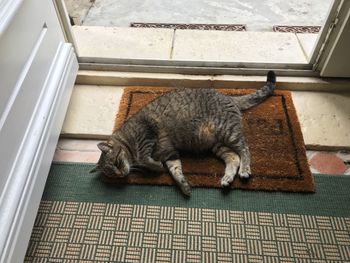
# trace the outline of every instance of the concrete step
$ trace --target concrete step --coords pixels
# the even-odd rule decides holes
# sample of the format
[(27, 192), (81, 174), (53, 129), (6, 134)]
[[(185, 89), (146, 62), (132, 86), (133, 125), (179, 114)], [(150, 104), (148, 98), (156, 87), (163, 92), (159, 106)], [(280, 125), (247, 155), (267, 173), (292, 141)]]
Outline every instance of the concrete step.
[(112, 133), (113, 125), (123, 91), (123, 87), (108, 86), (75, 85), (73, 92), (62, 129), (61, 134), (65, 136), (81, 138), (105, 138)]
[(251, 62), (264, 63), (286, 63), (307, 64), (318, 34), (303, 34), (268, 32), (242, 32), (222, 31), (200, 30), (181, 30), (150, 28), (142, 28), (83, 26), (74, 26), (73, 31), (77, 46), (79, 56), (87, 58), (136, 59), (147, 59), (162, 60), (185, 61)]

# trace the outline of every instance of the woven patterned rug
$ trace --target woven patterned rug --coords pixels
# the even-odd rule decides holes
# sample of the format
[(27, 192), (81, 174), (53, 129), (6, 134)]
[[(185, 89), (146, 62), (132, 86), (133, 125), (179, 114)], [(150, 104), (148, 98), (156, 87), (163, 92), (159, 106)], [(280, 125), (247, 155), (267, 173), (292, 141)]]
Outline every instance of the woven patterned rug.
[(238, 190), (227, 192), (222, 192), (215, 189), (193, 189), (191, 200), (181, 196), (176, 188), (167, 186), (135, 185), (121, 187), (104, 183), (97, 176), (87, 173), (93, 165), (60, 163), (52, 166), (26, 255), (25, 262), (197, 262), (350, 262), (350, 210), (349, 201), (350, 177), (317, 175), (315, 181), (318, 191), (313, 194), (249, 191)]
[[(309, 192), (314, 190), (313, 178), (310, 172), (302, 135), (290, 92), (286, 91), (275, 91), (273, 95), (262, 103), (244, 112), (243, 117), (243, 128), (251, 153), (251, 164), (252, 174), (248, 182), (243, 182), (237, 177), (230, 187), (257, 190), (269, 190)], [(190, 185), (194, 187), (212, 187), (221, 188), (220, 180), (224, 172), (224, 163), (212, 155), (199, 157), (187, 156), (182, 156), (183, 171)], [(115, 124), (115, 130), (131, 116), (145, 105), (172, 88), (150, 87), (128, 87), (124, 91)], [(165, 172), (159, 175), (134, 173), (122, 179), (110, 179), (106, 178), (109, 182), (119, 184), (140, 184), (175, 185), (174, 181), (168, 173)], [(221, 89), (217, 91), (233, 96), (254, 92), (254, 90)]]

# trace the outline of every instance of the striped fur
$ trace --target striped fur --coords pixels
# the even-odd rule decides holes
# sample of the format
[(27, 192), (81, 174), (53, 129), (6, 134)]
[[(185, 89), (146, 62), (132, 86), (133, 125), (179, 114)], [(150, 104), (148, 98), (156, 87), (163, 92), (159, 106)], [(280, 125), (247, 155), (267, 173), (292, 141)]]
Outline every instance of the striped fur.
[(190, 195), (191, 190), (182, 172), (179, 152), (184, 151), (197, 152), (212, 151), (226, 163), (225, 174), (221, 181), (222, 186), (228, 186), (233, 180), (237, 171), (241, 179), (248, 179), (250, 175), (250, 155), (248, 146), (245, 140), (241, 123), (242, 111), (254, 106), (266, 99), (274, 91), (276, 79), (274, 72), (270, 71), (267, 75), (266, 85), (254, 93), (236, 97), (229, 96), (219, 93), (213, 89), (178, 89), (164, 94), (150, 103), (125, 122), (111, 137), (108, 142), (97, 145), (102, 152), (99, 162), (93, 171), (101, 170), (108, 176), (125, 176), (133, 170), (147, 169), (157, 171), (162, 170), (164, 163), (184, 194)]

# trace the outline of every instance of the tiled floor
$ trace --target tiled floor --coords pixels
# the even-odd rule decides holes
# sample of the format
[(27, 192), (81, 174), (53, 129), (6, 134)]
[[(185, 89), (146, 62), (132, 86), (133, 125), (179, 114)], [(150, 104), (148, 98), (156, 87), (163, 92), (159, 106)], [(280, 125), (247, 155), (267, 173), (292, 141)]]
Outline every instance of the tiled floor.
[(68, 139), (60, 139), (56, 148), (56, 149), (53, 161), (70, 162), (96, 163), (97, 162), (101, 152), (97, 147), (97, 144), (101, 141), (95, 140), (90, 140)]
[[(254, 0), (248, 0), (244, 1), (240, 0), (194, 0), (190, 1), (172, 0), (154, 0), (150, 1), (140, 0), (129, 1), (125, 0), (113, 1), (115, 0), (102, 0), (88, 1), (93, 3), (90, 7), (86, 4), (87, 0), (74, 0), (74, 5), (68, 5), (68, 11), (75, 18), (78, 14), (82, 17), (80, 20), (83, 25), (90, 26), (117, 26), (128, 27), (131, 22), (186, 23), (237, 23), (237, 21), (248, 25), (248, 30), (257, 31), (272, 31), (272, 25), (323, 25), (328, 9), (333, 0), (291, 0), (287, 1), (279, 0), (268, 0), (264, 1)], [(88, 10), (84, 12), (78, 12), (79, 9)], [(68, 3), (73, 0), (65, 0)]]
[[(95, 140), (89, 140), (67, 139), (60, 139), (55, 152), (54, 161), (73, 162), (96, 163), (100, 155), (100, 152), (96, 145), (101, 141)], [(343, 174), (350, 175), (350, 152), (348, 151), (335, 152), (313, 151), (307, 151), (308, 161), (309, 159), (310, 168), (313, 173), (318, 173), (339, 175)]]

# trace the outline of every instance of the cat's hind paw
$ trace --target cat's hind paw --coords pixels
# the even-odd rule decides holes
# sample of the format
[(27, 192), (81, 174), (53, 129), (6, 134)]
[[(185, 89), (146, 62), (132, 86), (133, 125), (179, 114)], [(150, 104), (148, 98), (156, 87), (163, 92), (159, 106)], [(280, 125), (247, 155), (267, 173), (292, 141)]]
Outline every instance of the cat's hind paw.
[(243, 172), (239, 173), (240, 180), (241, 178), (243, 181), (247, 181), (250, 177), (250, 173), (246, 172)]
[(229, 175), (225, 174), (223, 178), (222, 176), (221, 182), (221, 186), (224, 187), (228, 187), (233, 180), (234, 179), (234, 175)]
[(185, 183), (180, 185), (180, 188), (184, 195), (189, 196), (191, 196), (191, 191), (192, 191), (190, 186), (187, 182)]

